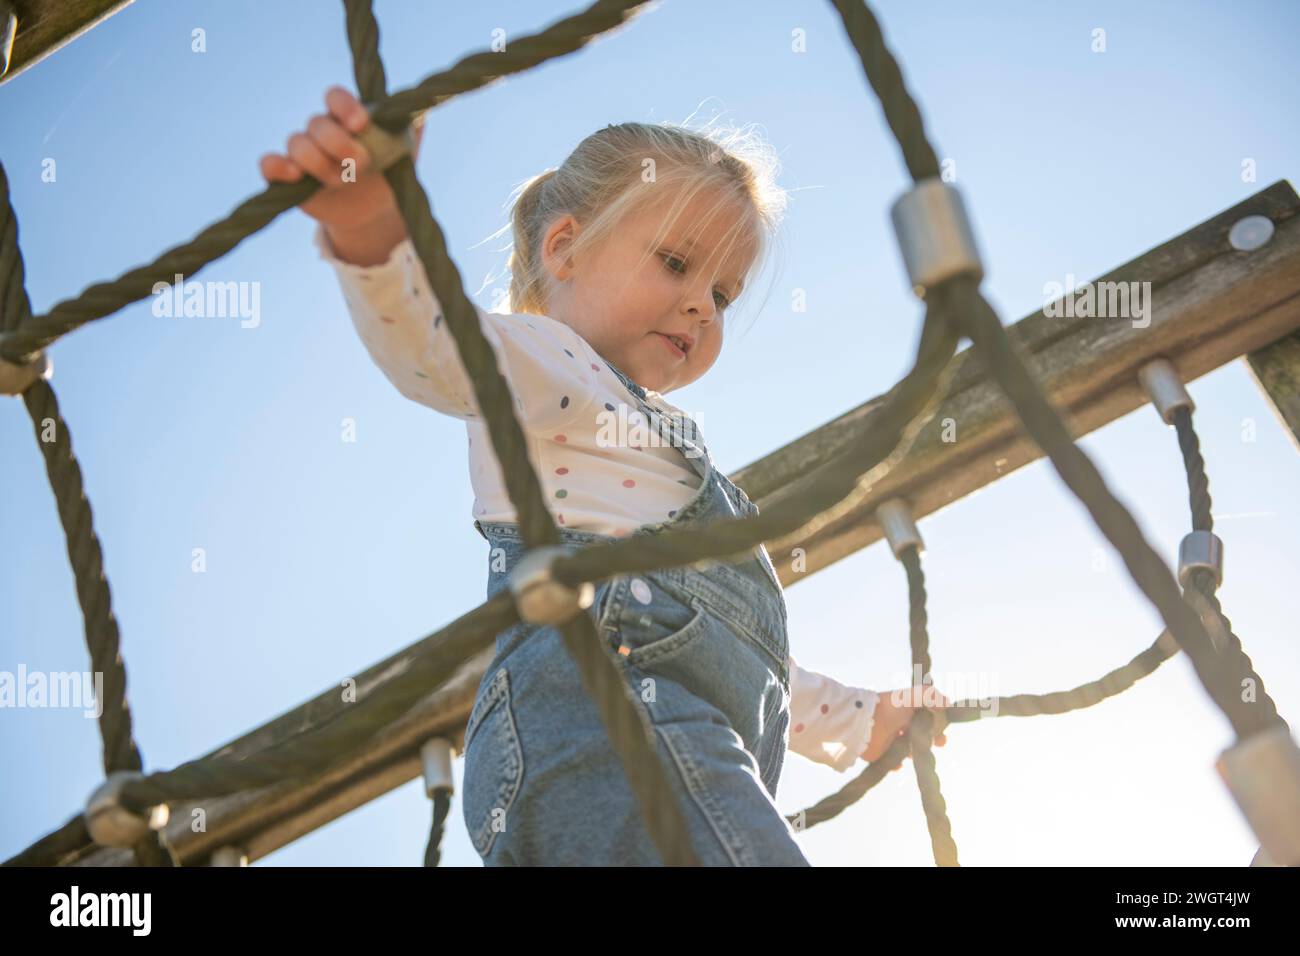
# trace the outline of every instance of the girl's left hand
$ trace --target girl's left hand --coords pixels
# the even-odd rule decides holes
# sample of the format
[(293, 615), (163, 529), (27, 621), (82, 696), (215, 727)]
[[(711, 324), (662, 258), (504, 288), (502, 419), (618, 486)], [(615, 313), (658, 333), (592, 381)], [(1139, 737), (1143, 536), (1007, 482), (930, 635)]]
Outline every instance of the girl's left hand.
[(879, 759), (899, 737), (904, 735), (917, 711), (924, 708), (933, 712), (934, 721), (933, 730), (935, 747), (946, 745), (946, 736), (943, 732), (948, 722), (942, 710), (951, 705), (951, 701), (931, 685), (881, 692), (876, 707), (871, 738), (861, 756), (869, 762)]

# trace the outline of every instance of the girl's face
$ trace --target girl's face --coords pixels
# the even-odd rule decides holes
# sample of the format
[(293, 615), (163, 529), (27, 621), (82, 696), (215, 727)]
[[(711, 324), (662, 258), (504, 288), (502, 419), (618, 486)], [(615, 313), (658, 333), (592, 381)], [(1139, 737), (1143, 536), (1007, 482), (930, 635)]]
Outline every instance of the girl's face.
[[(570, 246), (582, 228), (570, 214), (553, 221), (542, 240), (542, 259), (555, 280), (548, 314), (573, 328), (600, 354), (648, 390), (664, 393), (697, 380), (714, 364), (722, 347), (725, 308), (739, 295), (757, 249), (744, 238), (745, 209), (732, 194), (703, 189), (683, 208), (665, 234), (663, 228), (673, 197), (667, 197), (623, 221), (601, 247), (573, 257)], [(683, 339), (687, 347), (684, 353), (668, 340), (671, 335)]]

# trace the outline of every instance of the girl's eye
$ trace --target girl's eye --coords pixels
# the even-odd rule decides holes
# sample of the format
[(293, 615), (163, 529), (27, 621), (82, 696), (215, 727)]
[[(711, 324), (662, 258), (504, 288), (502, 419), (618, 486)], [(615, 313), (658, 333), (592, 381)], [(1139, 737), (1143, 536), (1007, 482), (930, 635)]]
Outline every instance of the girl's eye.
[[(663, 258), (665, 263), (671, 271), (684, 274), (686, 270), (686, 265), (685, 261), (678, 257), (671, 255), (665, 255)], [(730, 305), (730, 301), (725, 294), (715, 291), (715, 301), (722, 300), (717, 303), (719, 309), (724, 309)], [(670, 264), (674, 262), (681, 264), (681, 269), (675, 268)]]

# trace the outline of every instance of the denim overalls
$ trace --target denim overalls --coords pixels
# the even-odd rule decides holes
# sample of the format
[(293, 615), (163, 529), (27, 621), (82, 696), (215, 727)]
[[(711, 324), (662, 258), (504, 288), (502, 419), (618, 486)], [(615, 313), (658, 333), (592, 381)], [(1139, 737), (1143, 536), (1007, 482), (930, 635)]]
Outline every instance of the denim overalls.
[[(686, 818), (694, 850), (703, 865), (809, 865), (774, 800), (788, 742), (789, 700), (787, 613), (784, 597), (765, 547), (738, 564), (706, 562), (706, 569), (685, 566), (600, 581), (589, 614), (653, 727), (657, 749)], [(622, 766), (557, 629), (521, 621), (497, 636), (495, 657), (484, 674), (466, 727), (462, 807), (470, 839), (486, 865), (661, 865)], [(638, 409), (680, 449), (704, 481), (698, 491), (670, 520), (638, 527), (629, 538), (757, 512), (757, 507), (716, 467), (689, 419), (661, 414), (647, 402), (645, 390), (607, 362), (636, 400)], [(474, 522), (490, 545), (488, 598), (504, 587), (524, 548), (516, 523)], [(561, 526), (558, 530), (565, 548), (619, 539), (604, 534)]]

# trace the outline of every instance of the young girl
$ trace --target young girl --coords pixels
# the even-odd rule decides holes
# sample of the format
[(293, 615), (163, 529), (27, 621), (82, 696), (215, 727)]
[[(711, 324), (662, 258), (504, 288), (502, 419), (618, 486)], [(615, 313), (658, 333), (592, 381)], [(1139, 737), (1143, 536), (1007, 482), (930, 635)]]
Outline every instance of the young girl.
[[(754, 269), (785, 202), (765, 154), (678, 127), (624, 123), (587, 136), (560, 167), (532, 179), (514, 204), (509, 314), (475, 310), (515, 399), (530, 455), (566, 547), (757, 514), (746, 494), (717, 470), (693, 420), (662, 395), (699, 379), (720, 355), (726, 316)], [(924, 698), (847, 686), (797, 666), (788, 646), (785, 598), (765, 547), (746, 560), (619, 576), (598, 584), (590, 614), (648, 716), (701, 863), (715, 865), (808, 865), (774, 799), (786, 748), (843, 773), (860, 757), (878, 759), (921, 705), (948, 706), (932, 687)], [(466, 727), (462, 809), (472, 843), (487, 865), (632, 865), (660, 863), (617, 755), (556, 629), (521, 622), (499, 635)], [(353, 95), (335, 86), (326, 95), (327, 110), (260, 164), (267, 180), (295, 181), (308, 172), (325, 186), (300, 208), (318, 221), (316, 246), (336, 271), (355, 326), (375, 363), (405, 397), (466, 421), (476, 530), (490, 543), (488, 597), (508, 584), (508, 571), (523, 552), (520, 534), (472, 387), (386, 182), (355, 138), (369, 117)], [(340, 175), (346, 158), (357, 161), (355, 182)], [(942, 713), (936, 715), (936, 744), (944, 744)]]

